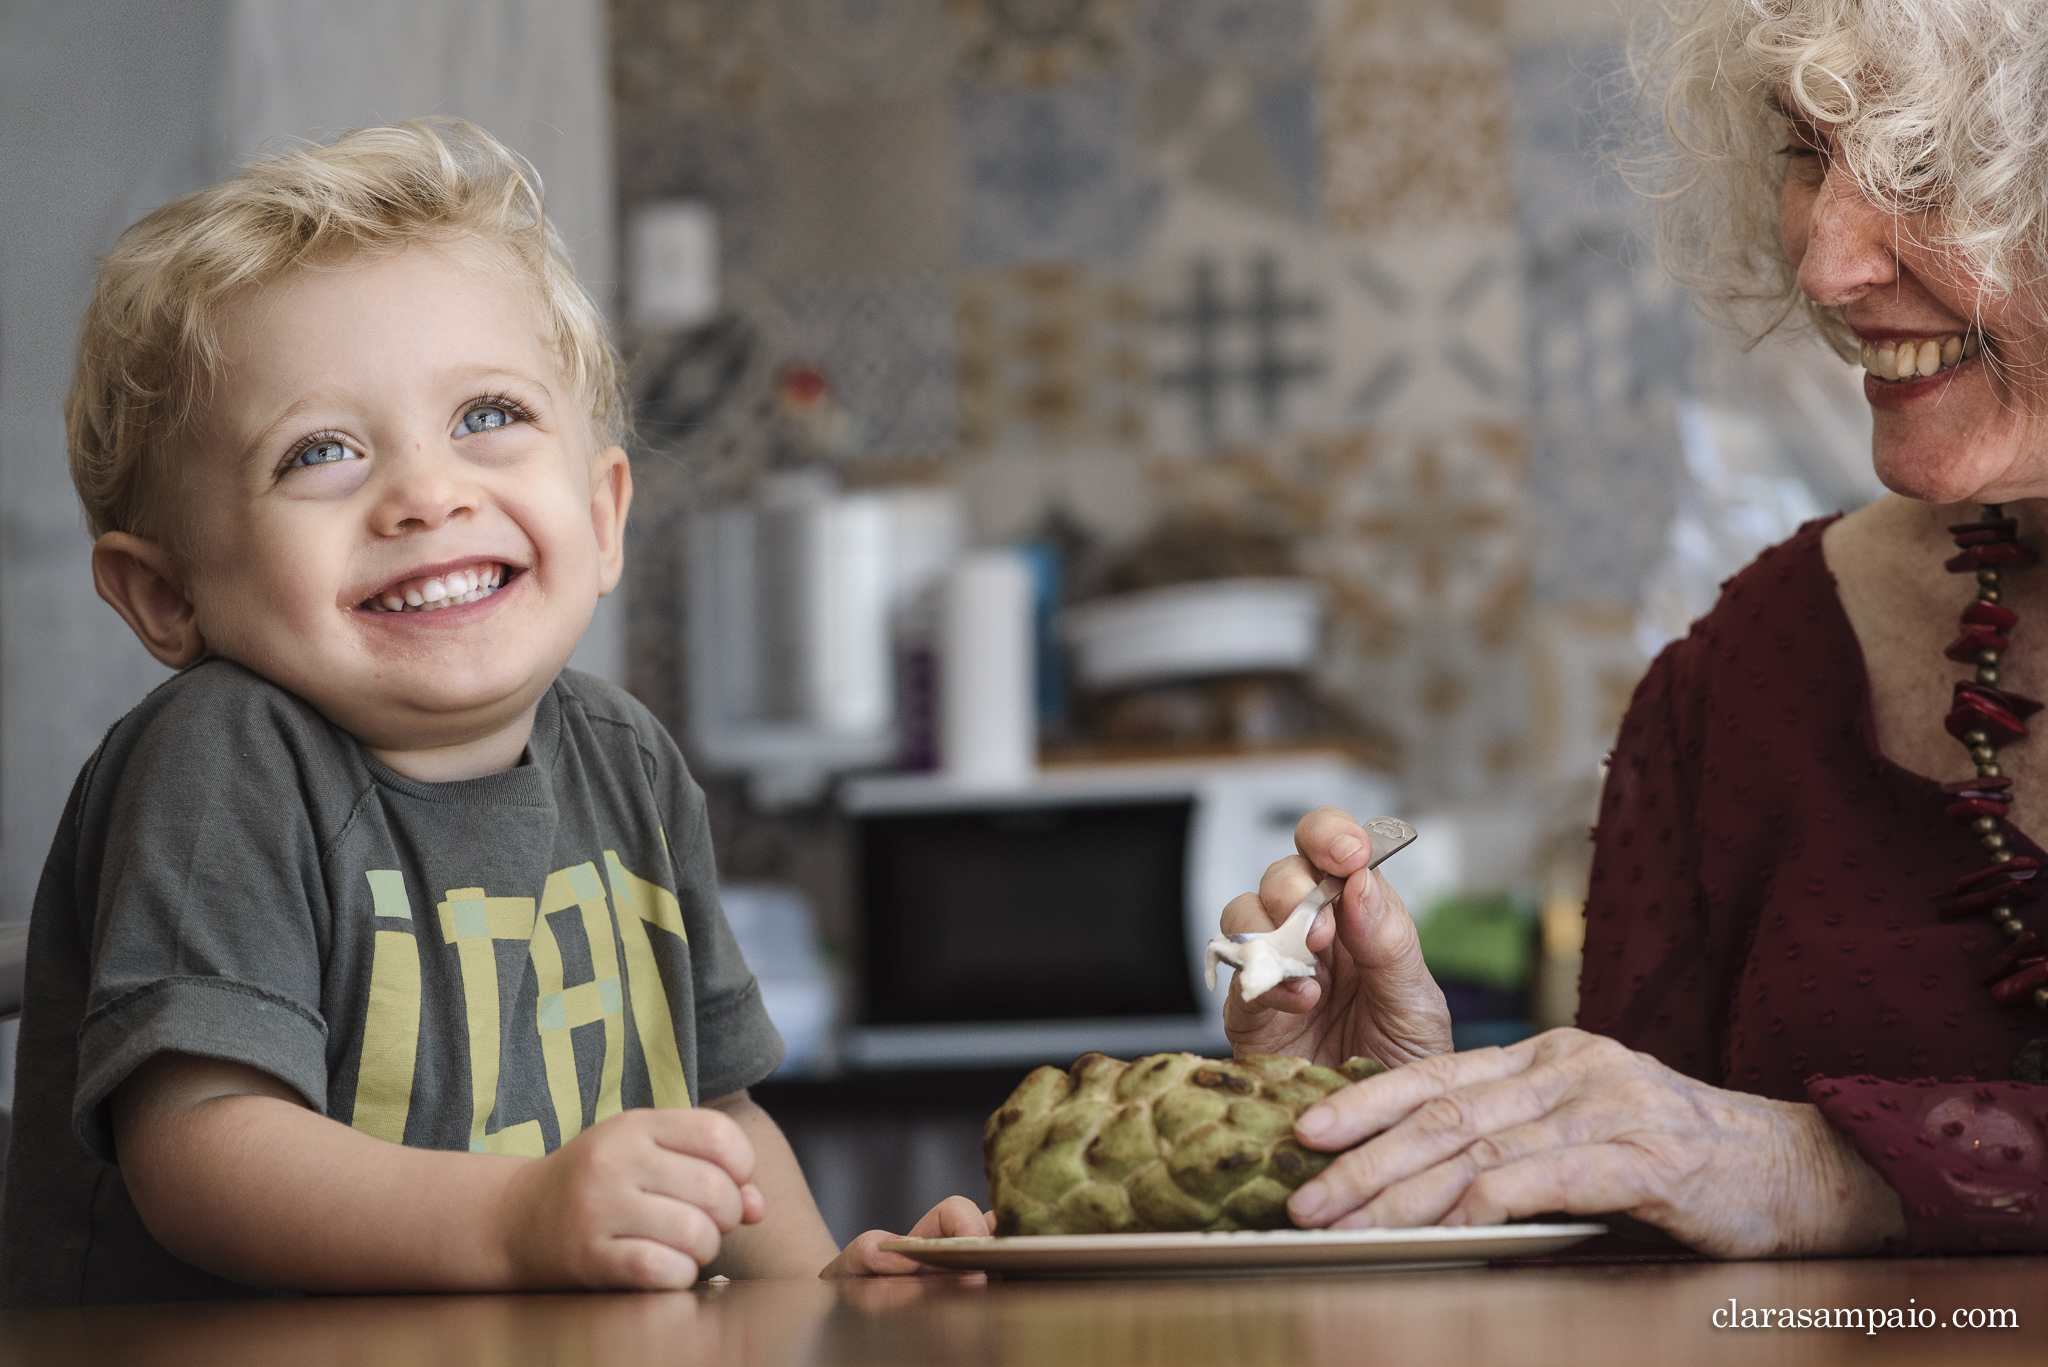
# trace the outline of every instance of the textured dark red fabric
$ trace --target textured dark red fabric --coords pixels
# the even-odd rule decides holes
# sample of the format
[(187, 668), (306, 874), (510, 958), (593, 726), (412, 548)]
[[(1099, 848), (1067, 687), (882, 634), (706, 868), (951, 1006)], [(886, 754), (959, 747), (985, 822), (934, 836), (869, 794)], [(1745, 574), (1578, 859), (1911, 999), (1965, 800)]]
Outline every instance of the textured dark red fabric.
[[(1813, 1101), (1905, 1199), (1911, 1251), (2048, 1248), (2048, 1221), (2032, 1209), (2048, 1178), (2048, 1087), (2009, 1085), (2010, 1060), (2030, 1038), (2048, 1036), (2048, 1012), (1993, 1003), (1978, 977), (2005, 939), (1983, 918), (1941, 923), (1933, 898), (1986, 859), (1971, 834), (1948, 818), (1937, 781), (1902, 769), (1878, 753), (1863, 658), (1822, 556), (1818, 520), (1731, 578), (1714, 609), (1660, 655), (1636, 692), (1617, 741), (1602, 801), (1589, 899), (1579, 1022), (1708, 1083), (1784, 1100)], [(1943, 1125), (1960, 1122), (1972, 1136), (1995, 1135), (2000, 1157), (1984, 1166), (1959, 1162)], [(2013, 851), (2048, 859), (2038, 845), (2013, 832)], [(1930, 1079), (1903, 1088), (1847, 1078)], [(1948, 668), (1934, 651), (1928, 668)]]

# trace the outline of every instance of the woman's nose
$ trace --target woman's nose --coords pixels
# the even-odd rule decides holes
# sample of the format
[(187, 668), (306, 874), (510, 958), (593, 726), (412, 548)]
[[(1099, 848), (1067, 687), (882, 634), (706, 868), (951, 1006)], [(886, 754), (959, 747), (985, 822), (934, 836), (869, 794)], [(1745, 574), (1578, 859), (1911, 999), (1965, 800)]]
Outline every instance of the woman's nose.
[(1871, 204), (1847, 172), (1832, 166), (1816, 189), (1804, 195), (1787, 194), (1784, 229), (1787, 257), (1796, 267), (1802, 292), (1822, 306), (1848, 305), (1874, 289), (1898, 280), (1897, 237), (1903, 229), (1898, 217)]
[(385, 459), (372, 515), (373, 529), (384, 537), (437, 529), (476, 507), (476, 492), (468, 464), (431, 439), (420, 439), (405, 444), (396, 454)]

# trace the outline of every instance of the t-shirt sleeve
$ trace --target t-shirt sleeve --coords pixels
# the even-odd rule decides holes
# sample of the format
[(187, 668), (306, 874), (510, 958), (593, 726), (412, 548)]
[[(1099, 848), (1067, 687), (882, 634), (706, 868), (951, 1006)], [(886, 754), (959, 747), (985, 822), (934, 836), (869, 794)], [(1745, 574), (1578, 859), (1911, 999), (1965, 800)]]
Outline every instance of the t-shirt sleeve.
[(657, 789), (690, 950), (697, 1064), (694, 1080), (698, 1103), (748, 1088), (771, 1074), (784, 1057), (784, 1043), (768, 1016), (754, 973), (749, 969), (719, 903), (716, 869), (705, 797), (672, 742), (650, 719), (648, 725), (660, 734), (642, 741), (653, 757)]
[(1684, 656), (1688, 641), (1663, 651), (1637, 688), (1617, 738), (1601, 800), (1588, 900), (1578, 1022), (1581, 1028), (1614, 1038), (1695, 1078), (1719, 1085), (1723, 1068), (1712, 1002), (1726, 1000), (1714, 990), (1717, 962), (1699, 878), (1698, 787), (1686, 700)]
[(2015, 1082), (1983, 1083), (1900, 1082), (1852, 1076), (1844, 1079), (1814, 1078), (1807, 1085), (1807, 1096), (1900, 1196), (1907, 1226), (1906, 1241), (1892, 1252), (1926, 1254), (2048, 1250), (2048, 1137), (2048, 1086)]
[(234, 687), (222, 691), (196, 688), (156, 718), (111, 783), (89, 952), (87, 999), (78, 1037), (78, 1070), (72, 1117), (75, 1133), (90, 1153), (114, 1161), (107, 1098), (139, 1065), (161, 1052), (180, 1052), (248, 1065), (287, 1083), (316, 1111), (324, 1111), (327, 1094), (326, 1027), (320, 1008), (324, 898), (312, 815), (300, 789), (304, 742), (288, 735), (290, 701)]

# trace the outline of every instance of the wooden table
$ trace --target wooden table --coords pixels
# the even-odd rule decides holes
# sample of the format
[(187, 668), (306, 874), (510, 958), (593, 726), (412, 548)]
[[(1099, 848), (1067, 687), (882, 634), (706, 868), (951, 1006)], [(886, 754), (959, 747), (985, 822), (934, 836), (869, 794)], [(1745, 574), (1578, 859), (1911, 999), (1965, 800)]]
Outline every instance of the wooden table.
[[(390, 1365), (593, 1364), (995, 1364), (1018, 1367), (1384, 1364), (1572, 1364), (1967, 1363), (1972, 1367), (2048, 1362), (2048, 1256), (1971, 1259), (1719, 1264), (1692, 1262), (1536, 1265), (1400, 1273), (971, 1285), (940, 1278), (831, 1284), (803, 1281), (741, 1283), (667, 1295), (565, 1295), (334, 1299), (0, 1314), (0, 1361), (43, 1364)], [(1717, 1330), (1711, 1320), (1732, 1298), (1739, 1308), (1794, 1306), (2016, 1310), (2018, 1329)]]

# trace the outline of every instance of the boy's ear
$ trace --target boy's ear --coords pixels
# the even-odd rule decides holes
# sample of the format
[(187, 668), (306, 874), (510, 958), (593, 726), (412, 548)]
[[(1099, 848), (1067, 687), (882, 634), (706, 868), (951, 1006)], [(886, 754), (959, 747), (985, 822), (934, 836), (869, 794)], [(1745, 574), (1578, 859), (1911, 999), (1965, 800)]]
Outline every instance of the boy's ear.
[(624, 533), (633, 492), (630, 463), (622, 448), (613, 446), (599, 453), (593, 466), (591, 513), (601, 564), (600, 596), (608, 594), (616, 587), (623, 572)]
[(98, 595), (118, 612), (157, 661), (179, 670), (199, 659), (206, 649), (192, 605), (172, 557), (154, 542), (127, 532), (107, 532), (96, 541), (92, 554), (93, 575)]

